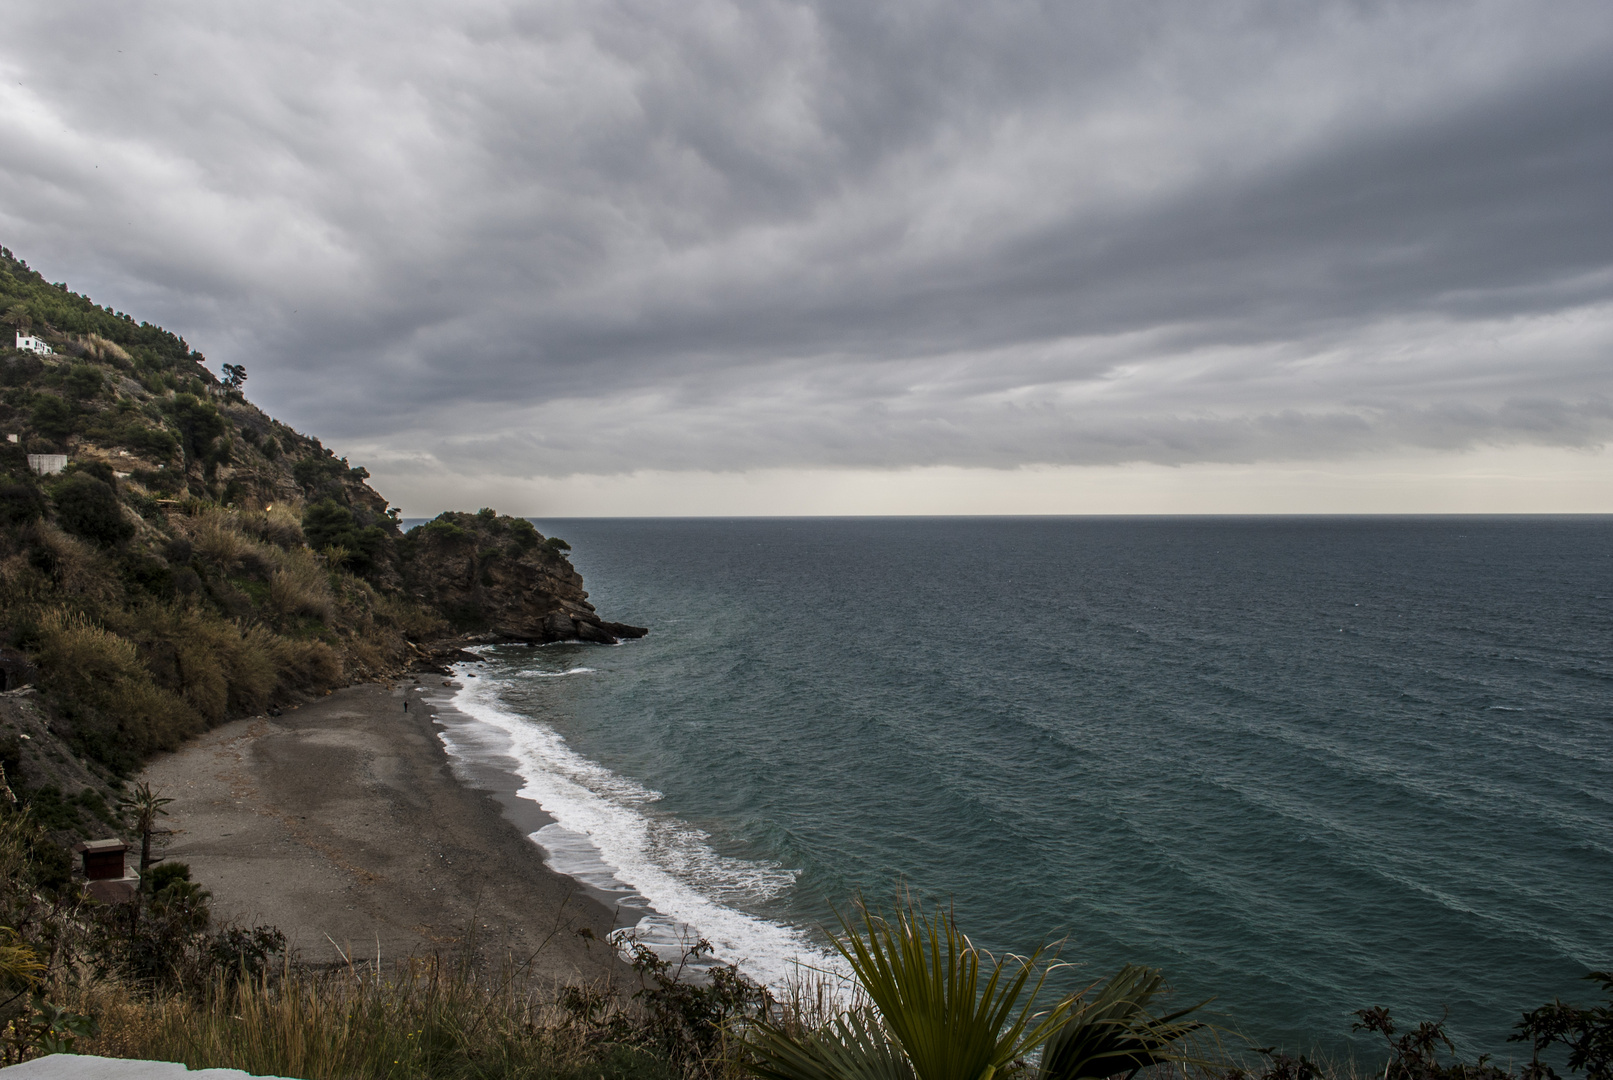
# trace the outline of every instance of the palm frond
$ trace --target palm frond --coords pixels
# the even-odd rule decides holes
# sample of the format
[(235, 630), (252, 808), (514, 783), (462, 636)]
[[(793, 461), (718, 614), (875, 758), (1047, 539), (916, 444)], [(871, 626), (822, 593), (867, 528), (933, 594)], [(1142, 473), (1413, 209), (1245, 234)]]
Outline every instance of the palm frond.
[(769, 1080), (914, 1080), (914, 1071), (873, 1012), (865, 1008), (840, 1014), (816, 1031), (803, 1037), (793, 1037), (781, 1028), (765, 1023), (755, 1024), (747, 1033), (743, 1043), (753, 1056), (747, 1066), (750, 1071)]
[(992, 1074), (1039, 1044), (1061, 1025), (1072, 1003), (1064, 1001), (1045, 1014), (1036, 1013), (1036, 1001), (1047, 975), (1040, 948), (1031, 957), (985, 958), (956, 926), (950, 914), (939, 908), (928, 914), (915, 902), (901, 902), (889, 920), (860, 903), (861, 927), (841, 917), (843, 935), (835, 939), (835, 947), (844, 956), (919, 1080), (988, 1080)]
[(1077, 1000), (1066, 1021), (1047, 1041), (1037, 1080), (1102, 1080), (1120, 1073), (1133, 1074), (1142, 1068), (1166, 1062), (1188, 1060), (1178, 1048), (1186, 1038), (1206, 1025), (1182, 1019), (1202, 1005), (1196, 1005), (1160, 1016), (1150, 1014), (1147, 1007), (1164, 985), (1164, 976), (1155, 969), (1126, 964), (1090, 1002)]

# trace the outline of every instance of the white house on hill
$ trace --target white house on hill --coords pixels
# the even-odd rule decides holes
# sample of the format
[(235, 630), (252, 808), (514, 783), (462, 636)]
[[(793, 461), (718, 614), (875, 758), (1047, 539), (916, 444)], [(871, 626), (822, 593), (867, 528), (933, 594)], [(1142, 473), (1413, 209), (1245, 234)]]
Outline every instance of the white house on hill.
[(40, 338), (18, 331), (16, 331), (16, 349), (33, 352), (42, 355), (53, 355), (54, 349)]

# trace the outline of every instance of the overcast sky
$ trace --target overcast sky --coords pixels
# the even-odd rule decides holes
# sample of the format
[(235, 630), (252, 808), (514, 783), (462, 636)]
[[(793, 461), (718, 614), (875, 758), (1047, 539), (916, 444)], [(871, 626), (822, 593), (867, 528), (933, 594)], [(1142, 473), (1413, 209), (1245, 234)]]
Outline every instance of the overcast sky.
[(1613, 171), (1613, 5), (1604, 0), (1304, 3), (668, 0), (10, 3), (0, 45), (0, 240), (53, 280), (185, 335), (213, 363), (244, 363), (253, 401), (371, 469), (381, 490), (412, 515), (484, 503), (523, 513), (1613, 510)]

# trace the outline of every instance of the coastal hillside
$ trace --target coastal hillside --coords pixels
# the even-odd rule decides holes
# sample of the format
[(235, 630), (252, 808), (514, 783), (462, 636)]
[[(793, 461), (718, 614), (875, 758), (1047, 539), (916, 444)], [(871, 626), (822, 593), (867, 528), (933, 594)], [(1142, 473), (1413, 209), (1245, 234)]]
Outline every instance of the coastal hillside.
[(250, 403), (243, 368), (225, 364), (221, 381), (183, 338), (50, 282), (0, 247), (0, 646), (0, 799), (26, 806), (62, 840), (112, 831), (121, 780), (147, 757), (227, 719), (269, 711), (353, 683), (439, 663), (468, 641), (615, 640), (645, 631), (599, 618), (566, 556), (567, 544), (494, 510), (447, 514), (405, 535), (388, 500), (368, 485), (368, 472)]

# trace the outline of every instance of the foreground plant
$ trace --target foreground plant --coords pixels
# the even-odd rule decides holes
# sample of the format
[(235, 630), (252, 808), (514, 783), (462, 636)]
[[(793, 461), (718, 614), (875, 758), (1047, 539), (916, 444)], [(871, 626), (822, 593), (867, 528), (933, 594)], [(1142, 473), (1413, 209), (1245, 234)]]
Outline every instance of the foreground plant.
[(850, 965), (871, 1007), (848, 1009), (814, 1031), (798, 1032), (783, 1023), (762, 1022), (754, 1025), (746, 1041), (748, 1070), (769, 1080), (987, 1080), (1045, 1046), (1039, 1076), (1044, 1080), (1093, 1080), (1170, 1061), (1185, 1061), (1177, 1047), (1202, 1024), (1184, 1020), (1193, 1007), (1158, 1017), (1147, 1010), (1164, 983), (1162, 975), (1150, 969), (1126, 966), (1088, 1001), (1086, 992), (1062, 998), (1044, 1012), (1036, 1004), (1053, 964), (1043, 964), (1044, 948), (1027, 957), (994, 958), (976, 948), (942, 909), (927, 914), (917, 905), (906, 901), (889, 919), (861, 905), (860, 927), (845, 919), (833, 944)]
[(1541, 1060), (1541, 1055), (1555, 1046), (1566, 1048), (1568, 1069), (1585, 1072), (1585, 1080), (1613, 1080), (1613, 973), (1595, 970), (1584, 977), (1597, 984), (1608, 999), (1604, 1004), (1583, 1008), (1572, 1006), (1558, 999), (1524, 1015), (1508, 1041), (1529, 1042), (1534, 1052), (1526, 1074), (1531, 1080), (1558, 1080), (1558, 1075), (1552, 1067)]

